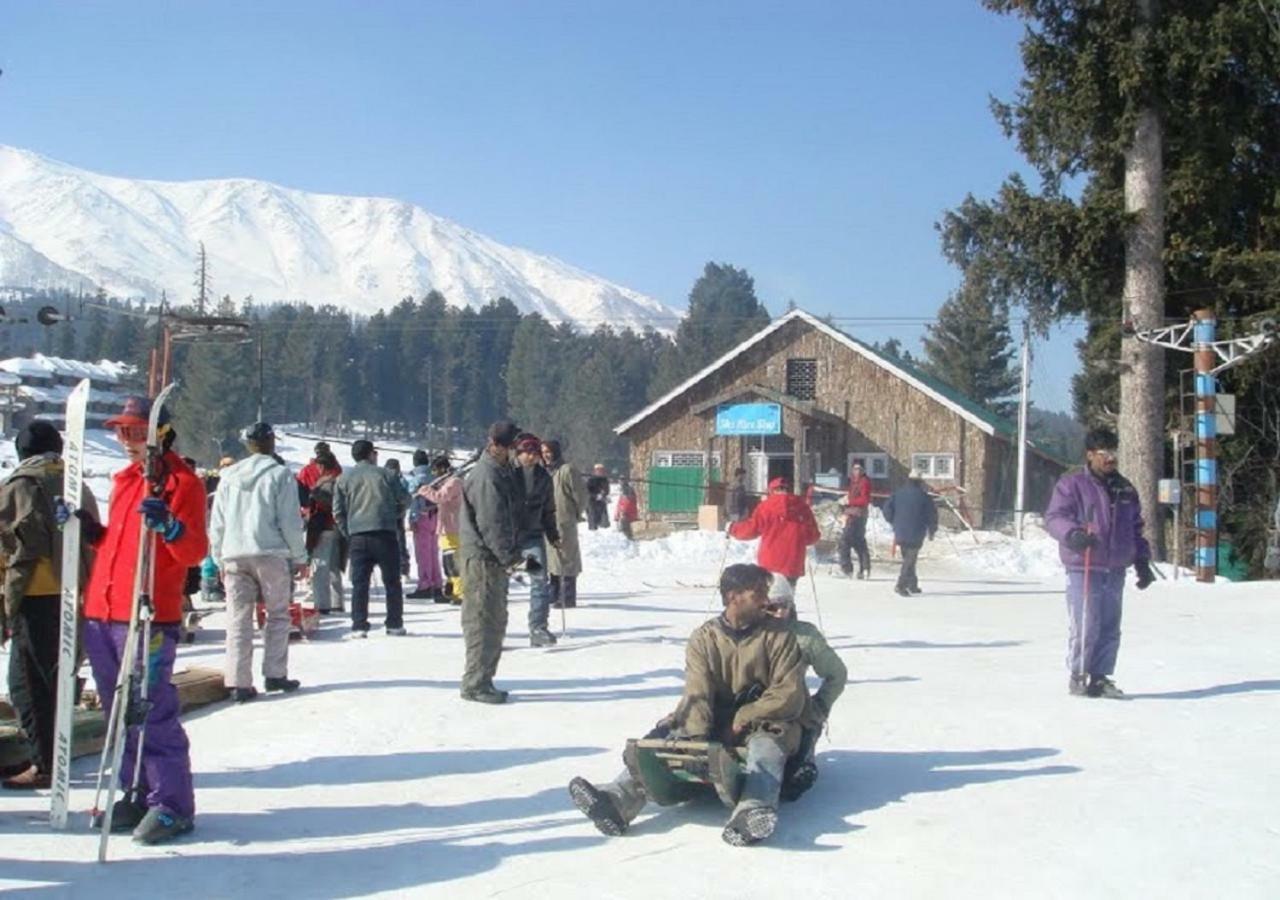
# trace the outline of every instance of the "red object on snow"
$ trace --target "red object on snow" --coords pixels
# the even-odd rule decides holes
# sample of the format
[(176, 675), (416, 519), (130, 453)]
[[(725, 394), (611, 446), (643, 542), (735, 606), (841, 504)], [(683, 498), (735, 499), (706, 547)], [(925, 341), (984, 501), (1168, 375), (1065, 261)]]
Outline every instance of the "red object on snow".
[(634, 497), (624, 495), (619, 498), (616, 510), (616, 519), (619, 521), (632, 522), (637, 521), (638, 517), (637, 503)]
[(787, 493), (776, 493), (770, 495), (757, 505), (750, 517), (732, 525), (730, 535), (743, 541), (761, 537), (757, 558), (758, 564), (770, 572), (790, 578), (797, 578), (805, 572), (806, 548), (819, 540), (821, 533), (812, 511), (801, 497)]
[[(306, 636), (317, 630), (319, 625), (319, 612), (313, 607), (303, 607), (301, 603), (293, 602), (289, 605), (291, 634)], [(266, 617), (265, 605), (260, 602), (256, 604), (256, 618), (259, 629), (265, 627)]]

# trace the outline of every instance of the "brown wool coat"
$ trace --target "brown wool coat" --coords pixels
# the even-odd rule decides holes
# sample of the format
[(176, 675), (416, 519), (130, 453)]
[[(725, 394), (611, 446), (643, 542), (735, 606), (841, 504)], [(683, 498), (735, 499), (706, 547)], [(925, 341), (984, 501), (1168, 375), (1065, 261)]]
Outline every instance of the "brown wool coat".
[(582, 560), (578, 537), (577, 526), (585, 509), (587, 497), (583, 479), (569, 464), (565, 463), (558, 466), (552, 474), (553, 497), (555, 508), (555, 521), (561, 543), (558, 550), (549, 543), (547, 547), (549, 575), (576, 577), (582, 572)]
[[(692, 737), (719, 739), (726, 727), (743, 728), (747, 733), (764, 730), (776, 736), (788, 755), (797, 749), (808, 696), (804, 680), (806, 665), (794, 634), (786, 624), (768, 620), (741, 637), (732, 634), (721, 618), (706, 622), (692, 633), (687, 645), (684, 692), (675, 716), (677, 725)], [(754, 684), (759, 684), (765, 689), (759, 699), (734, 709), (734, 698)]]

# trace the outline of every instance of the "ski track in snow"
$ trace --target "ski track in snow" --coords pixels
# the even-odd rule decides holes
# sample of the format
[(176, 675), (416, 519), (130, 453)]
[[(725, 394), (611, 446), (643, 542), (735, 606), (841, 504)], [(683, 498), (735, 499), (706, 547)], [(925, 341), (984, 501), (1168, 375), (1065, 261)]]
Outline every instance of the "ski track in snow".
[[(292, 644), (290, 669), (305, 685), (300, 693), (205, 708), (187, 716), (199, 809), (194, 835), (168, 847), (144, 848), (114, 837), (108, 866), (95, 863), (96, 837), (84, 826), (97, 759), (83, 757), (74, 765), (71, 832), (52, 834), (46, 823), (48, 796), (0, 792), (0, 889), (32, 896), (132, 897), (171, 886), (192, 897), (338, 897), (375, 896), (566, 898), (923, 897), (1272, 897), (1280, 895), (1280, 816), (1274, 769), (1280, 688), (1273, 638), (1280, 623), (1273, 583), (1201, 585), (1167, 580), (1128, 595), (1118, 681), (1133, 697), (1125, 703), (1067, 697), (1062, 582), (1051, 542), (953, 533), (926, 546), (920, 597), (896, 598), (883, 523), (873, 521), (873, 579), (867, 583), (835, 578), (827, 561), (797, 593), (802, 618), (815, 619), (815, 588), (830, 641), (850, 667), (850, 683), (819, 746), (820, 781), (799, 803), (784, 805), (771, 843), (745, 850), (725, 846), (718, 835), (727, 813), (716, 801), (645, 810), (626, 837), (605, 839), (571, 806), (564, 786), (576, 774), (603, 783), (618, 773), (624, 739), (644, 733), (679, 697), (685, 637), (716, 607), (714, 591), (679, 586), (711, 583), (725, 547), (722, 535), (691, 532), (631, 545), (615, 532), (581, 532), (587, 569), (566, 638), (551, 652), (527, 647), (527, 588), (513, 591), (508, 639), (498, 678), (515, 702), (496, 708), (461, 702), (456, 693), (463, 653), (457, 609), (408, 601), (409, 637), (343, 642), (344, 622), (329, 617), (315, 640)], [(181, 649), (179, 664), (221, 665), (223, 622), (215, 612), (195, 645)], [(118, 461), (108, 435), (90, 435), (92, 483), (100, 498)], [(295, 465), (306, 459), (312, 440), (289, 438), (282, 452)], [(751, 560), (754, 545), (733, 543), (728, 561)]]

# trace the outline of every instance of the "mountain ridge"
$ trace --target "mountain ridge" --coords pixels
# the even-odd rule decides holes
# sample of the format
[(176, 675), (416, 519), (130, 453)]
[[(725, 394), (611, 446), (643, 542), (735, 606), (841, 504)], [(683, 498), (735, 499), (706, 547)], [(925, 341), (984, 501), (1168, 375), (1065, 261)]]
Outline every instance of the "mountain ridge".
[(248, 178), (157, 181), (98, 174), (25, 150), (0, 144), (0, 286), (75, 287), (79, 280), (121, 296), (159, 299), (162, 291), (179, 300), (191, 293), (199, 242), (205, 242), (215, 293), (272, 302), (330, 303), (366, 316), (408, 297), (421, 297), (434, 288), (453, 306), (479, 306), (505, 295), (524, 313), (537, 312), (555, 323), (567, 321), (587, 330), (601, 324), (672, 331), (681, 313), (652, 298), (594, 275), (551, 256), (507, 245), (404, 200), (310, 192)]

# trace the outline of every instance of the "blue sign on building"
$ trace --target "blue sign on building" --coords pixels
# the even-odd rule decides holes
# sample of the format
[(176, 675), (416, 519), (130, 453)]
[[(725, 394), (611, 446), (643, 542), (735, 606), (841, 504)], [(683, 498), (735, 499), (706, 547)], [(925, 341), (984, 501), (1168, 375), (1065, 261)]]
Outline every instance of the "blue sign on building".
[(716, 414), (716, 434), (728, 436), (761, 435), (772, 435), (781, 433), (782, 418), (780, 405), (775, 403), (744, 403), (718, 406)]

